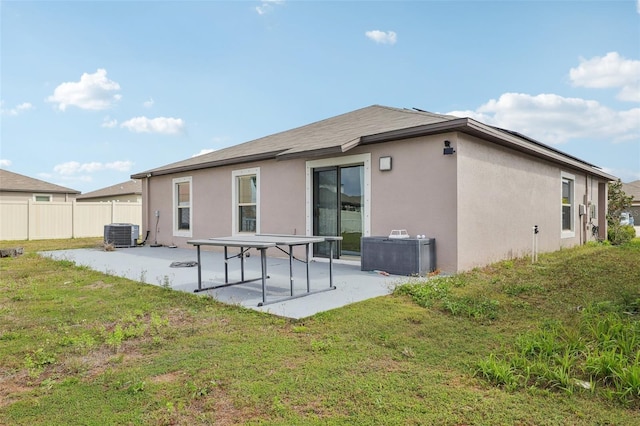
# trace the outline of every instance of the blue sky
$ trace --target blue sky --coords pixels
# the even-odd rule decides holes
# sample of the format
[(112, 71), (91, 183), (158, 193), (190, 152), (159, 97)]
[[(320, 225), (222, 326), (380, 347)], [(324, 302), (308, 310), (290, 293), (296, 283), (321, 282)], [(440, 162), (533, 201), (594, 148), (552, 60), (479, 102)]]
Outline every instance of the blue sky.
[(608, 1), (173, 1), (1, 1), (0, 95), (1, 99), (0, 164), (2, 168), (86, 192), (129, 180), (131, 174), (375, 104), (467, 116), (524, 134), (603, 168), (626, 182), (640, 179), (640, 0)]

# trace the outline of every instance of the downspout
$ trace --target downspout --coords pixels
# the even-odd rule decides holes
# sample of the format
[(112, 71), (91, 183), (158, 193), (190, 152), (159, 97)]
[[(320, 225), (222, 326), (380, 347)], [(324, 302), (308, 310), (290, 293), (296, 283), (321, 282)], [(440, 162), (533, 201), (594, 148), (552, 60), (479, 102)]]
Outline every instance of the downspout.
[(585, 244), (588, 240), (587, 225), (588, 221), (589, 209), (589, 175), (585, 173), (585, 193), (583, 198), (584, 208), (585, 209), (584, 214), (581, 220), (581, 231), (583, 236), (583, 240), (580, 244)]
[(149, 215), (150, 207), (150, 191), (149, 187), (151, 174), (150, 172), (144, 180), (146, 189), (143, 195), (146, 195), (146, 203), (144, 197), (143, 198), (144, 210), (144, 215), (146, 223), (146, 228), (149, 233), (150, 231), (150, 227), (151, 219)]

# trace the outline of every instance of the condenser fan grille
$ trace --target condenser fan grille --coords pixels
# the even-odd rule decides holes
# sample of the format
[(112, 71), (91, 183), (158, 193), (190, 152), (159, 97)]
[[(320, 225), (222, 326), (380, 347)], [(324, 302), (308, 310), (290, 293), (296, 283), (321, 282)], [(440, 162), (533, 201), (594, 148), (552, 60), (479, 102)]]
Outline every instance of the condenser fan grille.
[(105, 225), (104, 232), (104, 240), (105, 244), (110, 244), (116, 247), (135, 247), (139, 236), (139, 226), (131, 224), (111, 224)]

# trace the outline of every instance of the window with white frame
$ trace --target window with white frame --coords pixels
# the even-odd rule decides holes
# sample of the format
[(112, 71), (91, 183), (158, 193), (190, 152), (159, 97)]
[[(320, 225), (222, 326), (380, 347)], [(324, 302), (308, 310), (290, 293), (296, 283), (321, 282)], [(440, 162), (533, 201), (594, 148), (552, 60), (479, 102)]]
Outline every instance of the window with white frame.
[(574, 199), (575, 185), (575, 176), (567, 173), (562, 172), (561, 175), (561, 223), (562, 237), (566, 238), (575, 236), (574, 219), (575, 203)]
[(233, 199), (232, 206), (233, 210), (232, 217), (233, 234), (240, 233), (259, 233), (259, 212), (260, 198), (259, 183), (260, 169), (257, 168), (232, 171), (232, 189)]
[(173, 179), (173, 211), (174, 221), (173, 232), (175, 236), (185, 236), (190, 237), (192, 234), (192, 217), (193, 213), (192, 204), (192, 177), (184, 177)]
[(37, 202), (51, 202), (52, 200), (52, 196), (47, 194), (34, 194), (34, 201)]

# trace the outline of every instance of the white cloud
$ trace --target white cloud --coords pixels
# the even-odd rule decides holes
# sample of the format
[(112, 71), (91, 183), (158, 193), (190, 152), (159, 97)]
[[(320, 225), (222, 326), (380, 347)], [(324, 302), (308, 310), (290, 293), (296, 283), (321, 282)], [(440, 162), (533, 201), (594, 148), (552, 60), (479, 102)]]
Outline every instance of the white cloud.
[(7, 168), (11, 166), (12, 165), (12, 161), (7, 159), (0, 159), (0, 168)]
[(620, 88), (617, 98), (624, 101), (640, 102), (640, 60), (632, 60), (623, 58), (616, 52), (609, 52), (603, 57), (594, 57), (590, 59), (580, 59), (580, 65), (570, 70), (569, 76), (574, 86), (593, 88)]
[(376, 30), (368, 31), (365, 33), (366, 37), (378, 43), (383, 44), (390, 44), (392, 45), (396, 43), (397, 39), (397, 34), (393, 31), (387, 31), (387, 32)]
[(263, 15), (270, 12), (273, 8), (273, 5), (280, 5), (284, 4), (284, 0), (262, 0), (260, 5), (255, 7), (256, 12), (260, 15)]
[(149, 100), (145, 101), (143, 104), (144, 107), (147, 108), (151, 108), (154, 104), (154, 102), (153, 98), (149, 98)]
[(121, 99), (121, 94), (114, 93), (120, 90), (120, 84), (107, 78), (107, 71), (104, 69), (99, 69), (93, 74), (83, 73), (78, 82), (65, 82), (56, 87), (53, 94), (46, 99), (47, 102), (55, 103), (61, 111), (65, 111), (68, 106), (75, 106), (82, 109), (93, 110), (103, 110), (112, 107), (114, 103)]
[(192, 155), (192, 158), (195, 157), (206, 154), (210, 153), (215, 151), (215, 149), (202, 149), (201, 151), (196, 154)]
[(110, 170), (120, 171), (121, 172), (130, 171), (134, 163), (131, 161), (126, 160), (128, 161), (118, 161), (107, 163), (105, 165), (105, 169)]
[(118, 122), (116, 119), (112, 119), (108, 116), (103, 119), (103, 121), (100, 127), (109, 128), (113, 128), (117, 126)]
[(617, 177), (621, 179), (622, 182), (632, 182), (640, 179), (640, 171), (636, 170), (602, 167), (602, 169), (604, 172)]
[(447, 114), (463, 117), (470, 117), (487, 124), (519, 132), (543, 143), (554, 144), (562, 143), (574, 139), (606, 139), (615, 142), (640, 138), (640, 107), (624, 111), (615, 111), (595, 101), (576, 98), (567, 98), (553, 94), (542, 94), (534, 96), (520, 93), (504, 93), (498, 100), (493, 99), (473, 111), (452, 111)]
[(18, 105), (14, 108), (6, 109), (4, 107), (4, 101), (0, 101), (0, 113), (3, 115), (16, 116), (21, 113), (29, 110), (34, 108), (32, 104), (28, 102), (24, 102)]
[(174, 134), (179, 134), (183, 132), (185, 125), (184, 120), (170, 117), (159, 117), (151, 119), (143, 116), (144, 117), (136, 117), (126, 121), (121, 124), (121, 127), (126, 128), (135, 133), (147, 133)]
[(80, 173), (92, 173), (107, 170), (113, 170), (123, 172), (131, 170), (134, 163), (130, 161), (118, 161), (107, 163), (96, 162), (80, 163), (75, 161), (71, 161), (54, 166), (54, 171), (59, 174), (65, 176), (74, 175)]

